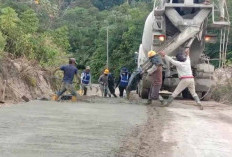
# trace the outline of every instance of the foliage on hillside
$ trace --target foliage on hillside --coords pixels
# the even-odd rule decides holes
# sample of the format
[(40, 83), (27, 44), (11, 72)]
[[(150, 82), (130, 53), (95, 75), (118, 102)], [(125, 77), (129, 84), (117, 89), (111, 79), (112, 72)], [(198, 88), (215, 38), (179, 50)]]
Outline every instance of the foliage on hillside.
[[(26, 7), (25, 9), (20, 8), (18, 5), (17, 8), (7, 7), (1, 6), (0, 11), (0, 49), (2, 53), (7, 52), (12, 54), (16, 57), (24, 56), (38, 61), (43, 65), (52, 65), (67, 55), (65, 51), (68, 43), (69, 43), (67, 33), (67, 29), (63, 29), (59, 31), (56, 30), (52, 31), (39, 32), (38, 27), (39, 29), (39, 20), (35, 11)], [(61, 39), (57, 38), (53, 38), (59, 35), (63, 30), (62, 39), (65, 41), (60, 42), (56, 41)], [(16, 10), (21, 10), (17, 13)]]
[[(95, 79), (100, 75), (106, 64), (106, 34), (107, 26), (109, 29), (109, 38), (110, 70), (117, 75), (122, 66), (126, 66), (131, 70), (135, 69), (134, 52), (138, 51), (139, 45), (141, 42), (144, 23), (147, 16), (152, 9), (153, 5), (153, 0), (40, 0), (38, 5), (34, 4), (32, 0), (20, 0), (16, 1), (8, 0), (1, 0), (0, 5), (0, 53), (7, 52), (17, 56), (25, 56), (31, 59), (35, 59), (45, 66), (55, 66), (64, 61), (70, 53), (75, 56), (79, 64), (90, 65)], [(207, 45), (206, 53), (213, 58), (218, 58), (219, 44)], [(230, 41), (229, 49), (230, 53), (227, 55), (232, 59), (232, 45)], [(232, 2), (228, 1), (230, 8), (232, 8)], [(232, 14), (232, 9), (229, 9), (231, 16)]]

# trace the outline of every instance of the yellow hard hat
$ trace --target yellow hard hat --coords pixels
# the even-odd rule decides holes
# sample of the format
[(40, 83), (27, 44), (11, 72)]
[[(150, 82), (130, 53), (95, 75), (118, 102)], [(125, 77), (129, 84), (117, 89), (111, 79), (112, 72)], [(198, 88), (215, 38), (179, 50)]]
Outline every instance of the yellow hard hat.
[(149, 50), (148, 55), (149, 58), (155, 56), (157, 53), (154, 51), (150, 51)]
[(104, 74), (109, 74), (109, 70), (107, 69), (105, 69)]
[(39, 0), (34, 0), (35, 5), (36, 4), (39, 4)]

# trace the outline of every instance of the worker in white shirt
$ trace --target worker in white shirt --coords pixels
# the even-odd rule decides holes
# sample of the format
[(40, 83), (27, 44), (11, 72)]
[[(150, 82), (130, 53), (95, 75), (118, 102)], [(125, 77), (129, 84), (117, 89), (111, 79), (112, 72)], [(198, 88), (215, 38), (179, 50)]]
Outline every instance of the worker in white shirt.
[(164, 57), (166, 61), (168, 61), (174, 65), (175, 66), (176, 66), (180, 81), (178, 85), (175, 90), (165, 103), (165, 106), (169, 106), (171, 104), (175, 97), (177, 97), (184, 89), (188, 88), (192, 96), (196, 102), (196, 105), (199, 106), (200, 109), (203, 110), (203, 107), (199, 98), (195, 90), (195, 83), (193, 73), (192, 75), (191, 63), (189, 55), (190, 51), (188, 47), (187, 49), (185, 49), (184, 53), (182, 52), (178, 53), (176, 56), (177, 61), (165, 54), (165, 52), (160, 52), (161, 56), (163, 56)]

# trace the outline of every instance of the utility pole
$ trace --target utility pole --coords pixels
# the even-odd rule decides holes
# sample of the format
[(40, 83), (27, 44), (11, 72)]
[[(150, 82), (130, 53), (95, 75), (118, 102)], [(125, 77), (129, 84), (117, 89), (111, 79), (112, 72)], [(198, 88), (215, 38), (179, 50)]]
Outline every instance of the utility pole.
[(107, 25), (107, 70), (109, 67), (109, 42), (108, 39), (109, 41), (108, 37), (109, 31), (109, 27)]

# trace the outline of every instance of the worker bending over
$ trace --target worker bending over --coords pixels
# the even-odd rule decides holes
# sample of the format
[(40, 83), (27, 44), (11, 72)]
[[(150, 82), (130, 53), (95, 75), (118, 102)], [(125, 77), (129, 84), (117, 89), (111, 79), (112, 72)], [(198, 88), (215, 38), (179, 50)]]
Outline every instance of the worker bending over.
[(161, 96), (159, 96), (159, 92), (161, 88), (162, 84), (162, 68), (163, 64), (161, 56), (159, 55), (154, 51), (150, 51), (149, 53), (148, 51), (148, 57), (152, 64), (152, 66), (151, 68), (147, 70), (148, 76), (151, 77), (151, 81), (152, 80), (147, 104), (152, 104), (152, 100), (157, 100), (159, 99), (163, 104), (163, 100)]
[(185, 49), (184, 53), (181, 52), (176, 55), (176, 57), (177, 61), (173, 60), (172, 58), (165, 54), (165, 52), (160, 52), (160, 53), (166, 60), (167, 61), (171, 62), (172, 64), (176, 66), (180, 81), (178, 85), (175, 90), (165, 103), (166, 106), (168, 106), (171, 104), (175, 97), (177, 97), (184, 89), (188, 88), (192, 96), (196, 102), (196, 105), (198, 105), (202, 111), (203, 109), (203, 107), (198, 96), (195, 91), (195, 84), (193, 74), (192, 75), (191, 63), (189, 55), (190, 51), (188, 47), (187, 49)]
[(85, 70), (82, 72), (81, 77), (81, 88), (84, 92), (84, 95), (87, 95), (87, 92), (88, 88), (86, 87), (90, 87), (90, 89), (92, 89), (91, 78), (90, 68), (88, 65)]
[(68, 65), (64, 65), (59, 68), (58, 68), (54, 71), (54, 75), (57, 70), (62, 70), (64, 73), (62, 84), (61, 90), (57, 92), (58, 93), (54, 96), (56, 97), (53, 99), (57, 101), (60, 96), (66, 91), (69, 90), (71, 92), (72, 96), (72, 100), (73, 102), (77, 101), (77, 91), (76, 93), (75, 89), (73, 85), (73, 80), (75, 75), (79, 81), (80, 80), (80, 76), (78, 74), (78, 69), (76, 67), (76, 62), (75, 58), (71, 58), (69, 59), (69, 63)]
[(107, 97), (107, 94), (110, 98), (111, 96), (108, 85), (108, 80), (109, 70), (107, 69), (105, 69), (103, 74), (99, 77), (98, 81), (100, 85), (100, 87), (102, 94), (103, 97)]
[(120, 92), (119, 96), (122, 97), (123, 97), (123, 94), (126, 89), (127, 88), (130, 76), (128, 69), (125, 67), (124, 66), (121, 70), (118, 82), (116, 86), (116, 88), (119, 87), (119, 92)]

